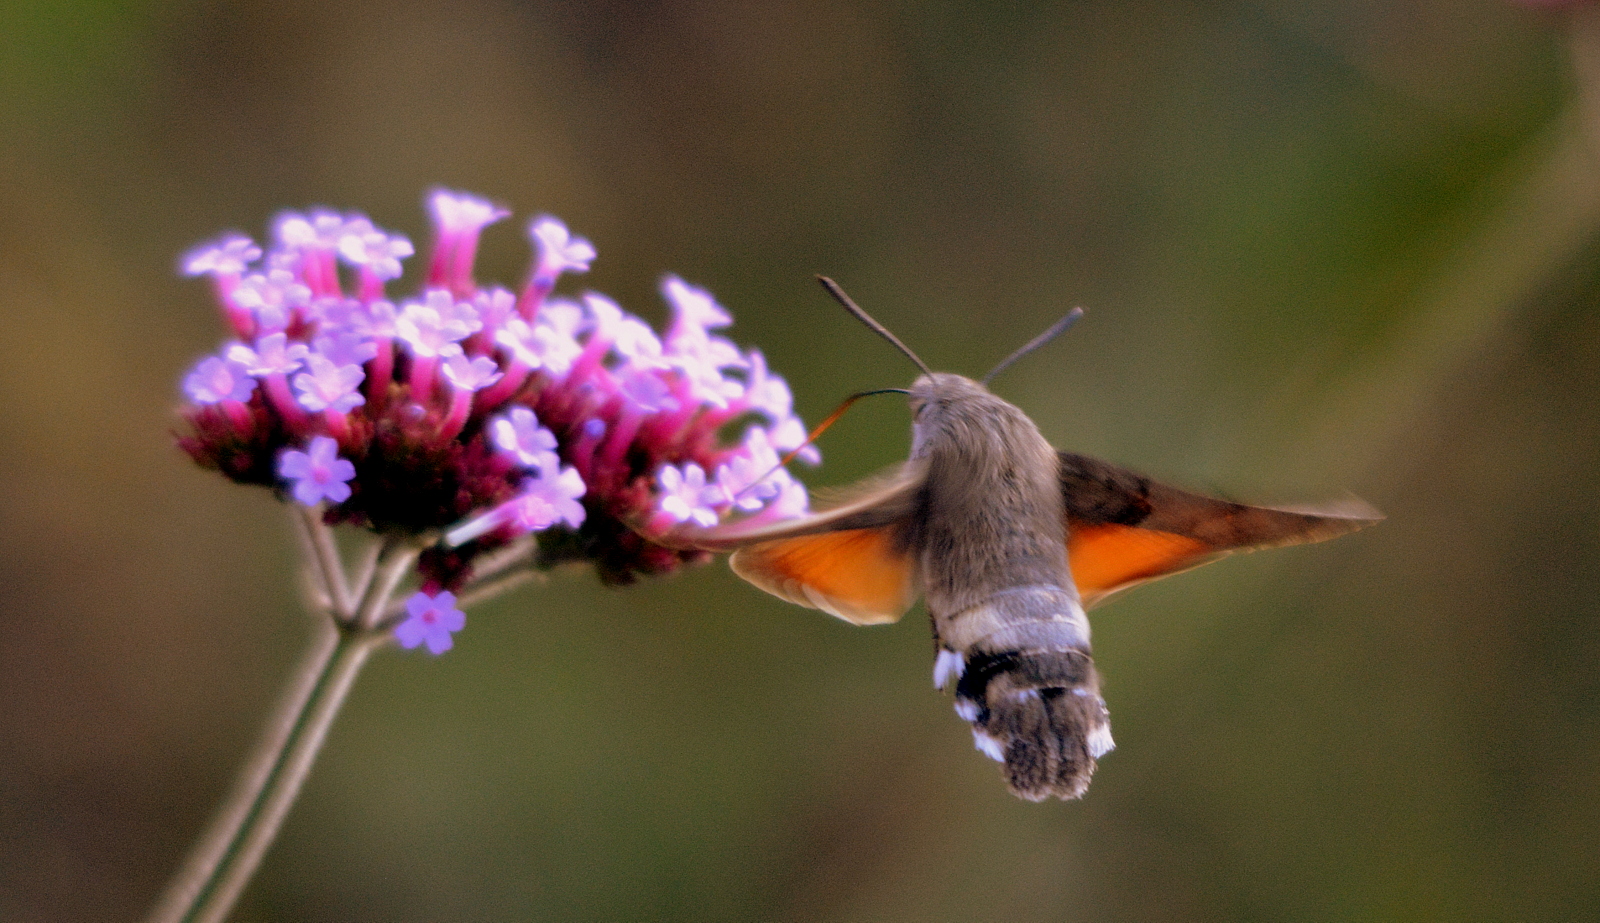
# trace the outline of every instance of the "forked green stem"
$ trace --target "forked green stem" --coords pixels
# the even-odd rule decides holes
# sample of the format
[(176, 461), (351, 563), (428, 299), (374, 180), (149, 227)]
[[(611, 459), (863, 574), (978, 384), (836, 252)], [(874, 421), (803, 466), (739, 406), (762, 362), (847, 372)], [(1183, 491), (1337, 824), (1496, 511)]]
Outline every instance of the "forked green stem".
[(225, 918), (256, 869), (299, 792), (326, 734), (367, 656), (385, 638), (321, 624), (315, 642), (272, 721), (265, 739), (207, 834), (176, 877), (150, 919), (152, 923), (217, 923)]
[(301, 788), (332, 723), (369, 654), (391, 638), (388, 628), (377, 623), (418, 555), (416, 543), (389, 543), (353, 587), (347, 582), (327, 528), (315, 514), (302, 516), (312, 568), (333, 617), (319, 621), (312, 643), (279, 704), (256, 751), (212, 824), (185, 862), (149, 918), (150, 923), (218, 923), (226, 917), (264, 856)]

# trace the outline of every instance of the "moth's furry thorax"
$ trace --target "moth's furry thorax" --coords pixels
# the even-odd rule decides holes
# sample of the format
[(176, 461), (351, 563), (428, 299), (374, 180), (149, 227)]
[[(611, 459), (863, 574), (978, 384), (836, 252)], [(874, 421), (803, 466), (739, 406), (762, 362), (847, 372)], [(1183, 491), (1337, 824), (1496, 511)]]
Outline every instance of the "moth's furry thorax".
[(1099, 757), (1112, 746), (1108, 718), (1089, 652), (1089, 629), (1064, 555), (1065, 519), (1056, 453), (1025, 414), (975, 381), (953, 374), (932, 374), (913, 383), (910, 401), (914, 416), (912, 457), (925, 464), (926, 475), (908, 544), (918, 557), (940, 661), (958, 676), (956, 711), (972, 724), (978, 749), (1004, 763), (1011, 788), (1025, 799), (1081, 796)]

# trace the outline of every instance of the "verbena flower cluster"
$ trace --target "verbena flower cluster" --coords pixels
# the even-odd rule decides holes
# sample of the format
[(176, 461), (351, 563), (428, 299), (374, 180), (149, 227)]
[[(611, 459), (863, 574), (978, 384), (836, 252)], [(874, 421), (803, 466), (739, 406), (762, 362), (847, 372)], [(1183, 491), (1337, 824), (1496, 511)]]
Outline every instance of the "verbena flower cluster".
[[(572, 300), (551, 295), (563, 274), (587, 272), (596, 250), (554, 217), (538, 217), (528, 229), (537, 256), (521, 292), (477, 285), (472, 272), (481, 230), (509, 213), (477, 197), (439, 190), (429, 200), (437, 237), (418, 294), (394, 301), (385, 291), (414, 249), (406, 237), (377, 228), (365, 216), (320, 210), (279, 216), (266, 254), (247, 236), (229, 235), (193, 251), (182, 262), (186, 274), (210, 276), (232, 339), (196, 365), (183, 381), (188, 429), (178, 440), (195, 461), (241, 483), (265, 485), (303, 505), (325, 504), (324, 521), (361, 525), (379, 533), (442, 536), (418, 561), (422, 586), (397, 637), (441, 651), (459, 625), (451, 591), (461, 589), (478, 554), (539, 532), (537, 565), (591, 561), (605, 581), (619, 584), (705, 558), (686, 539), (715, 530), (732, 513), (745, 523), (805, 512), (806, 490), (779, 466), (780, 453), (802, 447), (806, 437), (784, 380), (768, 371), (763, 356), (712, 333), (732, 320), (708, 293), (669, 275), (660, 286), (673, 318), (664, 336), (598, 293)], [(736, 443), (724, 443), (719, 434), (743, 424)], [(799, 457), (816, 462), (815, 448), (806, 445)]]

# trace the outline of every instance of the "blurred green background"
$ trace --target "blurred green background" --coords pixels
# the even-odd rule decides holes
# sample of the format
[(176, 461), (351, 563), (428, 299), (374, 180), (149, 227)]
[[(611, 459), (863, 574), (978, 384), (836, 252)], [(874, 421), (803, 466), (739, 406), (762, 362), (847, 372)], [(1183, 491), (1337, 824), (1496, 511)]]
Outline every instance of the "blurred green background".
[[(658, 321), (657, 278), (670, 270), (714, 291), (736, 316), (735, 339), (765, 350), (813, 422), (853, 389), (906, 384), (913, 369), (826, 300), (810, 277), (826, 271), (937, 367), (976, 375), (1077, 304), (1090, 312), (1076, 330), (996, 383), (1054, 442), (1196, 488), (1282, 503), (1360, 494), (1390, 515), (1382, 526), (1331, 544), (1242, 558), (1137, 591), (1095, 613), (1096, 648), (1118, 743), (1081, 803), (1016, 801), (930, 683), (925, 616), (867, 631), (769, 599), (715, 566), (617, 591), (573, 571), (475, 612), (449, 656), (383, 655), (361, 678), (299, 805), (233, 919), (240, 921), (1355, 921), (1600, 919), (1600, 163), (1589, 94), (1594, 17), (1532, 12), (1491, 0), (1135, 0), (1061, 3), (623, 2), (231, 2), (10, 0), (0, 11), (0, 920), (116, 921), (143, 914), (219, 799), (306, 638), (290, 522), (270, 497), (198, 470), (172, 447), (178, 376), (223, 334), (204, 284), (175, 277), (180, 252), (229, 228), (260, 235), (279, 208), (332, 205), (426, 240), (421, 196), (436, 184), (478, 192), (517, 209), (485, 242), (480, 280), (521, 280), (526, 217), (555, 212), (601, 251), (587, 284)], [(906, 410), (888, 399), (859, 408), (829, 434), (812, 485), (843, 484), (904, 456)]]

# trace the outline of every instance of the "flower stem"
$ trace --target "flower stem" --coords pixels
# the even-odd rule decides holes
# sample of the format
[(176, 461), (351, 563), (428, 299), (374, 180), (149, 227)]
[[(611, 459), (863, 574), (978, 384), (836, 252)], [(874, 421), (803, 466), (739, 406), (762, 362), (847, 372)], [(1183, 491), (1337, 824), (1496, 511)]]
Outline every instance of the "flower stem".
[[(319, 578), (322, 587), (329, 597), (326, 602), (327, 607), (341, 624), (348, 624), (352, 619), (355, 602), (339, 558), (338, 551), (331, 532), (321, 520), (322, 507), (309, 508), (296, 505), (295, 512), (297, 523), (301, 529), (308, 561), (312, 563), (314, 576)], [(364, 590), (366, 583), (363, 577), (360, 587)]]
[[(219, 923), (227, 916), (273, 841), (304, 782), (334, 720), (369, 654), (392, 639), (394, 595), (413, 568), (425, 538), (383, 540), (375, 552), (363, 555), (354, 582), (347, 577), (329, 529), (314, 511), (299, 516), (311, 571), (327, 604), (327, 618), (318, 620), (313, 642), (292, 678), (256, 750), (211, 825), (178, 872), (149, 918), (149, 923)], [(467, 599), (480, 601), (533, 578), (533, 572), (510, 570), (529, 555), (527, 546), (516, 546), (497, 558)]]
[(306, 778), (317, 753), (356, 676), (370, 652), (387, 639), (385, 635), (338, 629), (320, 622), (315, 639), (280, 704), (257, 750), (213, 824), (172, 882), (150, 919), (150, 923), (215, 923), (224, 919), (263, 857)]
[(318, 621), (312, 644), (292, 678), (256, 750), (211, 825), (170, 884), (148, 921), (152, 923), (218, 923), (226, 917), (269, 847), (300, 790), (336, 716), (369, 654), (390, 639), (388, 626), (378, 627), (377, 620), (417, 556), (416, 542), (387, 542), (378, 556), (366, 562), (354, 588), (348, 583), (325, 525), (315, 516), (302, 517), (313, 571), (333, 609), (332, 618)]

